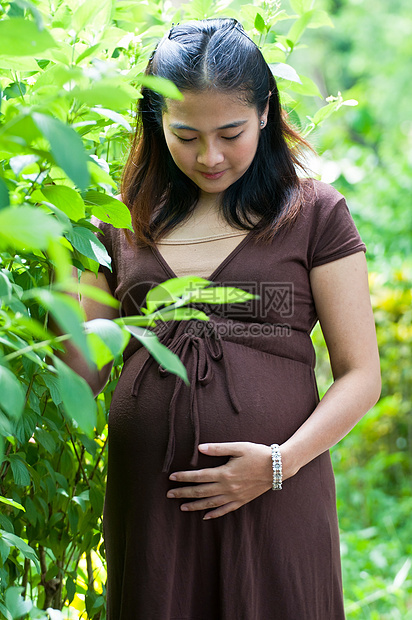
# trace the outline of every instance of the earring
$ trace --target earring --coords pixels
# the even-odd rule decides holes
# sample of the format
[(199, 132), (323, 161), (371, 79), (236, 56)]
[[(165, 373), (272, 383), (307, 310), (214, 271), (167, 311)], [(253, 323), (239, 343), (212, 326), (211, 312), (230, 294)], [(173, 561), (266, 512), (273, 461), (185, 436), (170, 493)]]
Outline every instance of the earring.
[(263, 128), (265, 125), (265, 121), (263, 120), (261, 120), (260, 123), (261, 128)]

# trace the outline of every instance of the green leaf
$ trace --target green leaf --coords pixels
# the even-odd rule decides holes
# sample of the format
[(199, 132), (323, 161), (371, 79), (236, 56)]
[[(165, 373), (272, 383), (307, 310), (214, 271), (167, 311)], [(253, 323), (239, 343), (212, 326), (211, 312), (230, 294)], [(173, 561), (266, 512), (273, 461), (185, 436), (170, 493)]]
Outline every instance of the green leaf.
[(193, 294), (203, 288), (211, 284), (211, 282), (203, 278), (195, 276), (187, 276), (182, 278), (172, 278), (151, 289), (146, 296), (146, 308), (150, 313), (162, 306), (176, 302), (179, 298), (183, 297), (190, 299)]
[(55, 278), (54, 279), (56, 285), (65, 283), (71, 280), (72, 270), (72, 266), (70, 258), (70, 253), (62, 242), (66, 241), (64, 237), (59, 239), (54, 239), (50, 241), (47, 250), (49, 256), (53, 265)]
[(114, 319), (115, 323), (121, 326), (133, 325), (134, 326), (146, 327), (152, 324), (155, 319), (159, 318), (157, 311), (147, 315), (137, 315), (125, 317)]
[(99, 15), (99, 22), (107, 25), (111, 14), (112, 4), (111, 0), (84, 0), (83, 2), (75, 12), (72, 21), (72, 26), (77, 34), (83, 30), (88, 25), (95, 26), (97, 16)]
[(86, 359), (89, 359), (89, 352), (83, 326), (84, 316), (77, 300), (68, 295), (43, 289), (33, 290), (33, 294), (46, 309), (50, 312), (57, 324), (65, 334), (71, 335), (73, 341), (82, 352)]
[(87, 192), (84, 198), (85, 204), (89, 207), (92, 214), (98, 219), (103, 222), (112, 224), (116, 228), (122, 228), (131, 230), (133, 233), (133, 229), (131, 221), (131, 214), (129, 209), (123, 202), (104, 193), (91, 190)]
[(41, 428), (36, 428), (35, 433), (35, 438), (45, 450), (53, 455), (56, 448), (56, 443), (51, 433)]
[(18, 176), (28, 167), (32, 164), (38, 161), (39, 157), (36, 155), (29, 154), (31, 155), (19, 155), (11, 158), (9, 162), (11, 168), (16, 176)]
[(263, 34), (264, 33), (266, 29), (266, 25), (264, 20), (260, 13), (257, 13), (255, 18), (254, 25), (255, 29), (259, 32)]
[(12, 619), (15, 620), (19, 619), (28, 614), (33, 608), (33, 604), (31, 600), (26, 600), (22, 597), (23, 587), (9, 587), (5, 593), (5, 601), (7, 609), (10, 614)]
[(28, 206), (21, 206), (19, 207), (9, 207), (0, 211), (0, 247), (7, 248), (13, 246), (15, 250), (32, 249), (36, 249), (43, 250), (47, 248), (50, 238), (61, 236), (63, 228), (59, 222), (52, 216), (48, 215), (39, 208)]
[(0, 177), (0, 209), (2, 209), (8, 206), (9, 206), (10, 202), (9, 193), (6, 183)]
[(8, 415), (18, 420), (23, 411), (25, 402), (25, 392), (19, 381), (13, 373), (7, 368), (3, 366), (0, 366), (0, 391), (1, 395), (0, 406)]
[(23, 510), (21, 511), (25, 512), (25, 508), (19, 503), (11, 499), (0, 496), (0, 502), (11, 506), (18, 509)]
[(327, 118), (337, 110), (340, 104), (338, 101), (334, 101), (329, 103), (318, 110), (315, 114), (312, 120), (315, 125), (319, 124)]
[(91, 358), (99, 371), (106, 365), (113, 361), (114, 357), (110, 350), (104, 341), (96, 334), (92, 333), (87, 334), (87, 340), (89, 349), (91, 353)]
[(102, 43), (101, 42), (89, 47), (87, 47), (76, 59), (76, 64), (80, 64), (84, 59), (92, 55), (96, 52), (102, 47)]
[(26, 463), (19, 456), (15, 454), (11, 454), (8, 458), (12, 470), (14, 482), (17, 486), (29, 486), (31, 482), (30, 475)]
[(73, 533), (77, 532), (79, 519), (79, 512), (78, 505), (74, 503), (70, 502), (67, 513), (69, 521), (70, 528)]
[(280, 78), (294, 82), (301, 83), (301, 79), (294, 68), (290, 65), (286, 63), (279, 63), (269, 66), (275, 78)]
[(271, 45), (267, 47), (265, 46), (262, 50), (262, 52), (266, 61), (269, 65), (274, 64), (281, 62), (285, 62), (285, 51), (275, 46)]
[(78, 504), (81, 508), (84, 513), (87, 508), (87, 504), (90, 500), (90, 495), (89, 490), (84, 491), (78, 495), (73, 497), (72, 501)]
[(27, 90), (25, 84), (22, 82), (13, 82), (8, 85), (4, 90), (4, 95), (6, 99), (12, 99), (14, 98), (23, 97)]
[(292, 10), (296, 12), (297, 14), (302, 15), (312, 9), (314, 4), (314, 0), (289, 0)]
[(96, 261), (102, 265), (110, 268), (111, 263), (111, 259), (106, 249), (93, 232), (88, 229), (78, 226), (74, 226), (72, 230), (65, 235), (75, 249), (88, 258)]
[[(41, 14), (37, 8), (33, 3), (28, 0), (14, 0), (14, 4), (20, 7), (21, 9), (29, 11), (32, 15), (39, 31), (43, 31), (44, 27), (44, 23)], [(10, 16), (10, 11), (9, 14)]]
[(35, 124), (50, 144), (52, 154), (56, 162), (80, 189), (85, 189), (90, 182), (90, 175), (87, 165), (88, 158), (84, 148), (82, 140), (76, 131), (56, 118), (36, 112), (32, 114)]
[(100, 107), (92, 107), (91, 111), (111, 120), (118, 124), (122, 125), (127, 131), (132, 132), (132, 128), (126, 119), (120, 114), (112, 110)]
[(59, 388), (66, 414), (76, 422), (81, 430), (91, 436), (96, 425), (97, 416), (96, 411), (96, 404), (91, 390), (86, 381), (59, 359), (55, 356), (54, 364), (58, 372), (59, 380)]
[(310, 22), (312, 18), (312, 10), (303, 14), (293, 25), (287, 34), (287, 38), (292, 42), (294, 47), (296, 45)]
[(122, 328), (111, 320), (103, 319), (97, 318), (99, 319), (94, 319), (85, 323), (85, 328), (87, 333), (93, 333), (99, 336), (107, 346), (112, 354), (113, 358), (120, 354), (124, 349), (128, 342), (129, 338), (124, 332)]
[(162, 365), (166, 370), (178, 376), (188, 385), (189, 385), (186, 369), (179, 357), (170, 351), (167, 347), (160, 343), (157, 337), (150, 330), (146, 330), (138, 327), (131, 326), (127, 326), (126, 329), (145, 346), (158, 363)]
[(290, 84), (289, 89), (294, 92), (307, 96), (316, 96), (322, 98), (322, 94), (321, 94), (317, 85), (309, 78), (305, 76), (300, 76), (300, 84), (294, 82), (294, 83)]
[(80, 284), (72, 280), (71, 282), (65, 283), (64, 288), (65, 292), (79, 293), (80, 295), (98, 302), (102, 304), (107, 305), (116, 309), (120, 307), (120, 302), (110, 295), (111, 294), (99, 288), (92, 285)]
[(75, 89), (71, 92), (77, 100), (92, 107), (100, 105), (104, 108), (118, 111), (125, 110), (129, 110), (134, 104), (139, 95), (138, 91), (128, 84), (124, 80), (114, 79), (104, 79), (93, 85), (93, 87), (86, 89)]
[[(1, 564), (5, 565), (4, 564), (9, 556), (11, 550), (9, 545), (4, 541), (0, 538), (0, 556)], [(1, 607), (0, 606), (0, 611), (2, 611)], [(7, 616), (4, 617), (7, 618)]]
[(46, 372), (42, 377), (45, 384), (50, 391), (50, 395), (53, 401), (58, 406), (62, 401), (60, 393), (59, 386), (58, 377), (54, 375), (50, 372)]
[[(166, 308), (161, 310), (154, 314), (155, 320), (165, 321), (174, 320), (187, 320), (194, 319), (208, 321), (209, 317), (203, 312), (194, 308), (183, 307), (181, 308), (174, 308), (170, 309)], [(134, 317), (126, 317), (124, 325), (129, 325), (134, 323), (128, 322)], [(147, 321), (153, 315), (148, 315), (145, 317)], [(149, 326), (156, 321), (150, 321)]]
[(42, 135), (34, 122), (32, 117), (26, 114), (22, 114), (13, 118), (12, 121), (0, 127), (0, 139), (4, 141), (6, 148), (11, 148), (10, 153), (16, 153), (16, 155), (21, 155), (22, 147), (28, 145), (32, 142), (39, 139)]
[(46, 70), (38, 75), (36, 82), (33, 86), (34, 92), (38, 92), (39, 96), (57, 93), (62, 89), (64, 85), (71, 81), (75, 83), (81, 82), (84, 78), (81, 69), (77, 67), (68, 67), (60, 63), (56, 64), (50, 63)]
[(97, 277), (99, 269), (99, 262), (88, 258), (80, 253), (76, 250), (74, 250), (73, 257), (73, 265), (82, 271), (86, 270), (94, 273)]
[[(107, 186), (117, 189), (117, 185), (108, 172), (100, 165), (95, 161), (89, 161), (88, 166), (91, 176), (91, 181), (93, 185), (102, 186), (102, 187)], [(93, 157), (93, 155), (90, 156)]]
[(67, 599), (69, 606), (73, 600), (76, 593), (76, 584), (72, 577), (68, 576), (66, 580), (65, 586), (66, 586)]
[(28, 56), (41, 58), (41, 52), (58, 46), (52, 36), (45, 30), (40, 31), (34, 22), (24, 18), (15, 18), (13, 19), (3, 19), (0, 23), (0, 33), (1, 49), (7, 51), (7, 55), (12, 56)]
[(120, 302), (109, 293), (91, 284), (84, 284), (76, 282), (72, 280), (64, 283), (63, 288), (64, 292), (80, 294), (82, 296), (105, 305), (116, 309), (120, 307)]
[(307, 27), (313, 28), (317, 28), (325, 26), (334, 28), (333, 23), (325, 11), (316, 9), (312, 9), (302, 13), (300, 17), (292, 26), (287, 36), (292, 42), (296, 45)]
[(36, 567), (40, 570), (40, 568), (37, 556), (33, 548), (26, 543), (23, 539), (12, 533), (0, 530), (0, 534), (2, 539), (10, 546), (16, 547), (22, 553), (25, 558), (27, 558), (35, 563)]
[(326, 11), (317, 9), (312, 12), (312, 17), (308, 25), (309, 28), (329, 27), (334, 28), (334, 24)]
[(75, 190), (63, 185), (49, 185), (43, 187), (41, 191), (46, 201), (51, 203), (66, 214), (72, 220), (77, 221), (85, 216), (85, 206), (82, 197)]
[(93, 509), (97, 516), (101, 515), (103, 508), (104, 499), (104, 495), (101, 489), (92, 481), (90, 481), (90, 501)]
[(18, 57), (10, 56), (0, 55), (0, 68), (2, 69), (20, 71), (38, 71), (39, 67), (35, 59), (28, 56), (22, 56)]
[(178, 89), (173, 82), (157, 76), (139, 74), (141, 75), (136, 76), (136, 80), (141, 84), (147, 88), (159, 93), (165, 97), (173, 99), (181, 100), (185, 99), (183, 95)]
[(12, 284), (8, 276), (9, 272), (6, 271), (5, 273), (0, 272), (0, 298), (3, 298), (3, 301), (8, 301), (10, 300), (12, 296), (13, 290)]

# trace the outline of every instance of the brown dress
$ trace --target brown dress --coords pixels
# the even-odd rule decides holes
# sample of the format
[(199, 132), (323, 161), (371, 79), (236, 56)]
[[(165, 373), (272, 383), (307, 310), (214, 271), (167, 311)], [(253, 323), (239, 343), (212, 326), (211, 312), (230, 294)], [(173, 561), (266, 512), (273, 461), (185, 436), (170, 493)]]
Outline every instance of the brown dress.
[[(167, 480), (170, 472), (217, 466), (228, 460), (199, 454), (197, 443), (243, 441), (267, 444), (285, 442), (311, 414), (319, 400), (314, 373), (315, 355), (310, 336), (317, 319), (309, 278), (310, 268), (365, 250), (343, 198), (335, 189), (316, 181), (294, 225), (278, 233), (270, 245), (255, 242), (253, 229), (208, 278), (218, 285), (233, 285), (261, 296), (259, 300), (238, 304), (205, 306), (212, 321), (171, 322), (158, 334), (162, 341), (180, 356), (188, 371), (190, 387), (160, 367), (135, 338), (125, 350), (123, 371), (113, 396), (109, 419), (109, 457), (104, 526), (108, 573), (108, 620), (344, 620), (334, 479), (329, 452), (325, 452), (283, 483), (283, 491), (269, 491), (242, 507), (220, 518), (203, 521), (204, 511), (184, 513), (178, 509), (183, 500), (165, 498), (168, 490), (177, 485)], [(157, 250), (137, 248), (126, 241), (122, 231), (100, 222), (101, 238), (112, 258), (113, 273), (102, 267), (113, 293), (121, 302), (124, 315), (137, 314), (150, 287), (176, 276)]]

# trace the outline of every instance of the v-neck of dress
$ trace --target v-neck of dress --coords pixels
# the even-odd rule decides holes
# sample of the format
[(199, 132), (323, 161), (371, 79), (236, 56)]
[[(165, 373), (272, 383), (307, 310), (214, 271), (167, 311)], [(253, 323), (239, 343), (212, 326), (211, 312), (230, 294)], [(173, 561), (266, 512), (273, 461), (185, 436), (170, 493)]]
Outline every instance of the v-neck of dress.
[[(212, 273), (205, 279), (212, 281), (216, 276), (240, 251), (246, 244), (250, 240), (257, 229), (257, 225), (255, 225), (242, 239), (228, 255), (221, 262)], [(153, 253), (155, 257), (169, 276), (173, 278), (177, 278), (178, 277), (171, 267), (160, 252), (157, 246), (150, 246)]]

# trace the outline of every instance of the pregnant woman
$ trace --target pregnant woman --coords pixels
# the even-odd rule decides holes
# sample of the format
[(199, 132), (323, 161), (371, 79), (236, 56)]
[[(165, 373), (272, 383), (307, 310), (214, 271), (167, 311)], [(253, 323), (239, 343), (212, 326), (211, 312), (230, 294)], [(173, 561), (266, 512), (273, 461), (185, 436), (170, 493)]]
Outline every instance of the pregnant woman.
[[(109, 419), (109, 456), (104, 528), (108, 573), (108, 619), (118, 620), (344, 620), (334, 478), (329, 451), (377, 401), (380, 391), (379, 360), (368, 288), (365, 249), (342, 195), (330, 186), (298, 175), (304, 142), (288, 125), (281, 109), (275, 80), (261, 53), (235, 19), (213, 19), (174, 26), (159, 43), (148, 64), (147, 73), (172, 80), (185, 98), (172, 101), (144, 87), (139, 101), (136, 133), (124, 173), (121, 197), (132, 213), (133, 235), (98, 221), (99, 236), (112, 258), (112, 271), (102, 267), (97, 280), (87, 272), (82, 279), (110, 292), (121, 301), (121, 315), (135, 315), (151, 287), (177, 276), (198, 275), (222, 286), (235, 286), (260, 296), (249, 303), (208, 304), (210, 321), (171, 321), (159, 333), (160, 340), (178, 354), (187, 368), (190, 387), (158, 365), (136, 339), (129, 343), (124, 355), (125, 365), (113, 396)], [(328, 346), (334, 382), (320, 401), (314, 375), (315, 355), (309, 334), (319, 319)], [(72, 366), (84, 374), (96, 393), (103, 388), (109, 371), (86, 372), (78, 355), (72, 354)], [(115, 318), (111, 309), (86, 299), (84, 305), (88, 318)]]

